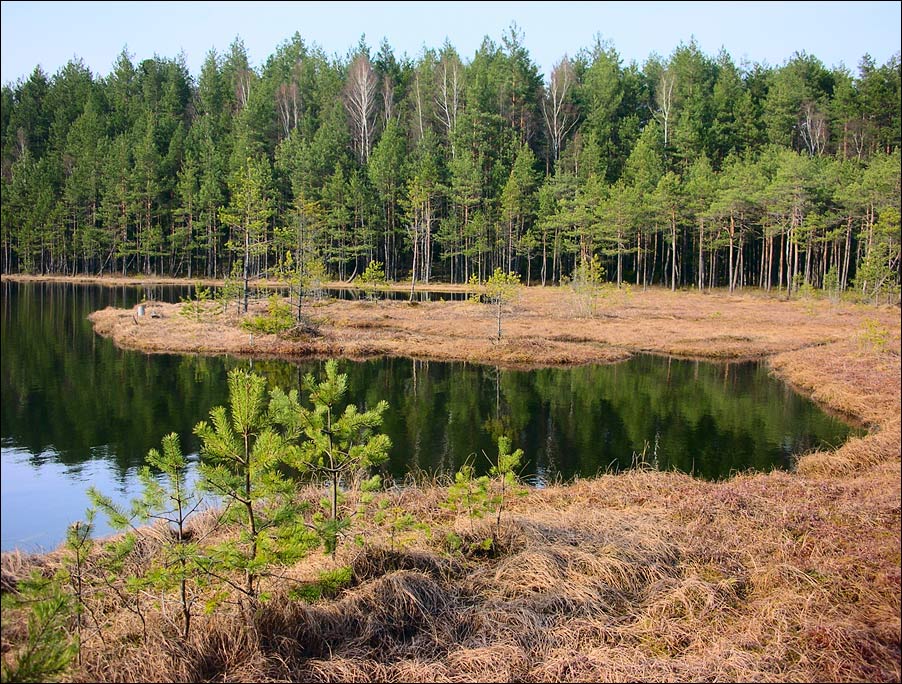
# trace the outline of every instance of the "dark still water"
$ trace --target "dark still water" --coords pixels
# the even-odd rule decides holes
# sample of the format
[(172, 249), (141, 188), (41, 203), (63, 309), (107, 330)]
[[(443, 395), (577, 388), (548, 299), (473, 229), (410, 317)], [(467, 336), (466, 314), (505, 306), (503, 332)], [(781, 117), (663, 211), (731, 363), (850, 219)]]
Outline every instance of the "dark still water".
[[(539, 484), (553, 477), (586, 476), (632, 466), (634, 453), (646, 452), (646, 460), (662, 469), (678, 469), (709, 479), (721, 479), (739, 470), (789, 468), (795, 455), (823, 445), (838, 445), (851, 429), (768, 375), (763, 363), (715, 364), (640, 355), (622, 364), (530, 371), (500, 371), (490, 366), (391, 359), (339, 363), (349, 378), (349, 397), (365, 408), (385, 398), (390, 404), (383, 427), (394, 443), (385, 474), (400, 478), (409, 471), (453, 472), (474, 452), (478, 468), (488, 467), (480, 451), (494, 455), (497, 436), (506, 433), (525, 454), (524, 479)], [(227, 371), (234, 367), (249, 367), (284, 389), (296, 388), (305, 372), (321, 372), (322, 362), (249, 361), (223, 357), (152, 355), (122, 351), (93, 333), (86, 315), (107, 305), (132, 306), (146, 293), (139, 288), (60, 284), (2, 283), (2, 402), (0, 430), (2, 441), (2, 549), (53, 548), (63, 537), (67, 524), (83, 516), (89, 484), (123, 500), (135, 492), (136, 472), (149, 448), (159, 448), (163, 434), (178, 431), (186, 454), (198, 451), (193, 426), (227, 398)], [(185, 288), (154, 286), (147, 297), (174, 302), (187, 293)]]

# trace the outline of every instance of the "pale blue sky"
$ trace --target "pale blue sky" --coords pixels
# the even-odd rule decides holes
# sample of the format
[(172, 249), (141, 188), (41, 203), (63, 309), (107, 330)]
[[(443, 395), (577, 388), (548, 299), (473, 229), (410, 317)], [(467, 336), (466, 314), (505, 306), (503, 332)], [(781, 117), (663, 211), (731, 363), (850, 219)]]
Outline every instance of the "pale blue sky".
[(106, 75), (124, 45), (137, 61), (154, 56), (175, 57), (183, 49), (190, 72), (196, 76), (210, 47), (224, 52), (237, 34), (242, 37), (254, 66), (260, 66), (280, 43), (298, 31), (308, 44), (317, 43), (329, 54), (345, 55), (365, 32), (367, 42), (375, 51), (384, 36), (399, 55), (417, 56), (424, 46), (439, 48), (447, 37), (466, 61), (470, 59), (486, 34), (497, 42), (513, 20), (525, 34), (525, 45), (544, 75), (563, 54), (593, 45), (596, 33), (612, 43), (626, 63), (634, 59), (641, 65), (653, 51), (666, 58), (680, 42), (688, 42), (693, 34), (704, 53), (714, 56), (723, 45), (735, 61), (764, 62), (773, 66), (782, 64), (797, 50), (817, 56), (828, 68), (843, 63), (854, 71), (866, 51), (881, 65), (900, 49), (901, 2), (341, 2), (2, 2), (0, 81), (6, 84), (28, 75), (39, 63), (50, 76), (74, 56), (80, 57), (95, 74)]

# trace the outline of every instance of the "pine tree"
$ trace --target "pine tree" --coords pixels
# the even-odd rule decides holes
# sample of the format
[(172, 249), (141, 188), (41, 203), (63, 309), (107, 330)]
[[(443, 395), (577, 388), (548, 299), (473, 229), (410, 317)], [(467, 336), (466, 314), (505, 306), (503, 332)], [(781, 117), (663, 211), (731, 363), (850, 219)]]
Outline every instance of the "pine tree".
[(310, 373), (303, 378), (303, 390), (309, 393), (310, 407), (301, 405), (296, 389), (287, 394), (277, 388), (273, 390), (271, 408), (274, 421), (281, 426), (283, 437), (290, 445), (285, 452), (285, 462), (291, 467), (326, 479), (329, 486), (328, 517), (318, 515), (313, 521), (328, 554), (335, 556), (340, 537), (351, 524), (351, 517), (341, 509), (341, 485), (352, 487), (369, 468), (379, 465), (387, 459), (391, 443), (387, 435), (376, 432), (388, 407), (387, 402), (381, 401), (372, 409), (361, 411), (353, 403), (342, 407), (348, 387), (348, 375), (338, 373), (337, 361), (331, 360), (325, 364), (325, 376), (320, 382)]
[(235, 236), (228, 244), (230, 251), (243, 254), (243, 311), (247, 313), (249, 289), (248, 285), (251, 262), (251, 258), (259, 255), (264, 248), (268, 223), (273, 213), (273, 208), (270, 192), (270, 172), (268, 159), (262, 158), (252, 159), (249, 156), (230, 180), (229, 187), (231, 201), (228, 207), (221, 208), (219, 212), (220, 220), (234, 230)]
[[(200, 470), (203, 486), (223, 499), (223, 520), (237, 522), (244, 529), (238, 540), (229, 540), (213, 551), (210, 559), (204, 566), (205, 571), (230, 585), (245, 597), (246, 614), (250, 620), (260, 596), (259, 579), (272, 565), (291, 562), (306, 552), (307, 539), (303, 527), (292, 520), (297, 509), (290, 495), (293, 487), (278, 468), (285, 452), (286, 442), (274, 428), (265, 400), (265, 379), (237, 368), (228, 373), (229, 407), (219, 406), (210, 411), (210, 422), (199, 422), (194, 431), (202, 441)], [(219, 569), (243, 571), (245, 584), (241, 586), (219, 573)]]

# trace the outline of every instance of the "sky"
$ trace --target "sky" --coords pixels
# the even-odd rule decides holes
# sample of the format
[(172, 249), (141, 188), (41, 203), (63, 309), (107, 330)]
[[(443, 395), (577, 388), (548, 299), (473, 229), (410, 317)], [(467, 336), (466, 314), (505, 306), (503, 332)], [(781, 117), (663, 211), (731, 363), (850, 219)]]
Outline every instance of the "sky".
[(345, 55), (356, 46), (362, 34), (375, 53), (384, 37), (399, 56), (417, 57), (425, 47), (439, 48), (447, 39), (468, 62), (486, 35), (498, 43), (513, 21), (521, 29), (530, 56), (545, 76), (562, 56), (593, 45), (597, 35), (615, 47), (625, 64), (634, 60), (641, 65), (653, 52), (665, 58), (679, 45), (694, 38), (703, 52), (713, 57), (723, 46), (738, 65), (744, 62), (781, 66), (795, 52), (803, 51), (820, 59), (829, 68), (843, 64), (856, 73), (861, 57), (867, 52), (881, 65), (901, 49), (901, 2), (321, 2), (40, 2), (8, 1), (0, 2), (0, 81), (6, 85), (28, 76), (39, 63), (48, 75), (53, 75), (69, 60), (78, 56), (98, 76), (108, 75), (118, 54), (126, 47), (136, 62), (154, 56), (173, 58), (183, 51), (190, 72), (196, 77), (209, 49), (225, 52), (236, 36), (242, 37), (253, 66), (260, 67), (279, 44), (298, 32), (308, 45), (317, 44), (329, 55)]

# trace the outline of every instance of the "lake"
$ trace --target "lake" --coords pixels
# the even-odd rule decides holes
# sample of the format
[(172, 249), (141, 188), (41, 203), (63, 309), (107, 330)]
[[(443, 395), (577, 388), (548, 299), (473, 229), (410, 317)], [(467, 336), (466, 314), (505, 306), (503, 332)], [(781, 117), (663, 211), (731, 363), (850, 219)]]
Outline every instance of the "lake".
[[(512, 437), (514, 448), (524, 449), (524, 480), (540, 486), (557, 478), (585, 477), (631, 467), (640, 453), (652, 467), (681, 470), (706, 479), (721, 479), (740, 471), (791, 468), (795, 456), (816, 448), (841, 444), (854, 430), (771, 376), (764, 362), (710, 363), (641, 354), (623, 363), (525, 371), (502, 370), (477, 364), (428, 362), (394, 357), (339, 364), (349, 376), (349, 397), (363, 409), (385, 398), (390, 405), (383, 425), (393, 444), (383, 475), (401, 479), (409, 472), (452, 473), (469, 458), (484, 472), (501, 433)], [(2, 360), (0, 364), (2, 403), (0, 410), (2, 549), (52, 549), (63, 539), (68, 523), (83, 517), (89, 484), (122, 501), (136, 493), (136, 474), (149, 448), (159, 448), (162, 436), (174, 430), (181, 436), (183, 448), (196, 461), (197, 442), (191, 430), (215, 406), (227, 401), (227, 372), (237, 366), (263, 374), (271, 385), (295, 389), (306, 372), (321, 373), (323, 361), (293, 362), (190, 355), (150, 355), (122, 350), (93, 333), (87, 314), (108, 305), (131, 307), (144, 297), (171, 302), (188, 295), (190, 288), (178, 286), (108, 286), (4, 281), (2, 285)]]

